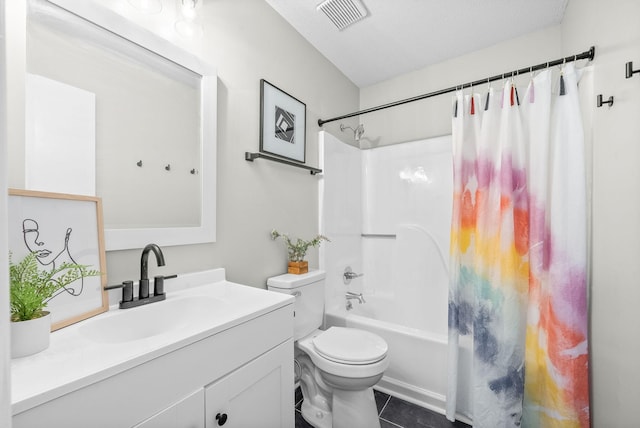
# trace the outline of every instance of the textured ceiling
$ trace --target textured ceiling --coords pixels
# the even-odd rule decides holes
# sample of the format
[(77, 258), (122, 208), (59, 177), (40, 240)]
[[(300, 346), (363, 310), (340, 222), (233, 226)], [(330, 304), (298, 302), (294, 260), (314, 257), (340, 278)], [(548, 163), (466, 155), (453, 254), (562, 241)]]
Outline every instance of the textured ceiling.
[(359, 87), (363, 87), (522, 35), (540, 29), (560, 23), (569, 0), (362, 0), (370, 15), (340, 32), (324, 14), (316, 9), (321, 0), (265, 0), (306, 39)]

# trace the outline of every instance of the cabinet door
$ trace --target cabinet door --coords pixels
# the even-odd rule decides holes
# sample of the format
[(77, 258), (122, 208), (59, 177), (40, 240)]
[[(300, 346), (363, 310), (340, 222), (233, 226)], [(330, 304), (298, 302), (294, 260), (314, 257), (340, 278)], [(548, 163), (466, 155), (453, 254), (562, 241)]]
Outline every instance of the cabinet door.
[(134, 426), (133, 428), (204, 428), (204, 389), (201, 388), (177, 403), (149, 418), (141, 423)]
[(294, 418), (293, 341), (290, 340), (276, 347), (205, 388), (205, 428), (216, 428), (220, 426), (227, 428), (245, 428), (249, 427), (272, 428), (294, 428)]

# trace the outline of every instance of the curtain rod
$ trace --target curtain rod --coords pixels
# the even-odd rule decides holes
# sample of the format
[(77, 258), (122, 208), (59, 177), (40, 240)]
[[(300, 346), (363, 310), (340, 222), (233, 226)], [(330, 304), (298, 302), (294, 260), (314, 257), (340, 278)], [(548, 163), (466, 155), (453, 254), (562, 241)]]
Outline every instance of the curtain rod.
[(514, 76), (539, 70), (566, 63), (583, 59), (593, 60), (595, 55), (595, 48), (593, 45), (588, 51), (551, 61), (500, 74), (490, 77), (447, 88), (401, 100), (378, 106), (323, 120), (318, 118), (318, 125), (322, 126), (326, 123), (361, 115), (409, 103), (452, 92), (469, 87), (481, 85), (490, 82), (503, 79), (506, 77)]

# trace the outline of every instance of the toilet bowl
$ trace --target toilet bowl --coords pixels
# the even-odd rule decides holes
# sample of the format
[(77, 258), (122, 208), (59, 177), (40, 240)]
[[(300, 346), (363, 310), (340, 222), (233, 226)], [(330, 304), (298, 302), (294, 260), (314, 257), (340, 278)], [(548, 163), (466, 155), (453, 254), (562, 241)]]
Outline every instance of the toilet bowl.
[(301, 411), (303, 417), (308, 423), (317, 428), (380, 428), (379, 421), (372, 387), (382, 378), (384, 371), (388, 366), (387, 347), (385, 340), (375, 334), (363, 330), (340, 327), (331, 327), (324, 331), (319, 329), (322, 323), (324, 300), (324, 271), (312, 271), (307, 274), (299, 275), (287, 274), (268, 279), (268, 290), (290, 294), (296, 296), (294, 307), (294, 331), (296, 364), (299, 368), (299, 380), (303, 395), (303, 401)]

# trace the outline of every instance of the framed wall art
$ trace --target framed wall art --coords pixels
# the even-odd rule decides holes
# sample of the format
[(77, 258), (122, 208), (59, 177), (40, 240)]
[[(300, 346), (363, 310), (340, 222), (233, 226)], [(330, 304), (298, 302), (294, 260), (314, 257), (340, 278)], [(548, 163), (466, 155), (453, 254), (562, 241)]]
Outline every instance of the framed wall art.
[(9, 228), (7, 232), (12, 261), (19, 262), (29, 253), (35, 254), (41, 270), (52, 269), (66, 262), (86, 265), (90, 269), (100, 271), (103, 275), (83, 277), (56, 293), (48, 302), (47, 309), (51, 314), (52, 324), (52, 331), (85, 319), (108, 310), (108, 297), (104, 287), (106, 283), (106, 262), (104, 246), (102, 210), (101, 199), (96, 197), (34, 191), (10, 189), (8, 201)]
[(261, 78), (261, 118), (260, 151), (302, 163), (305, 163), (306, 108), (307, 105)]

